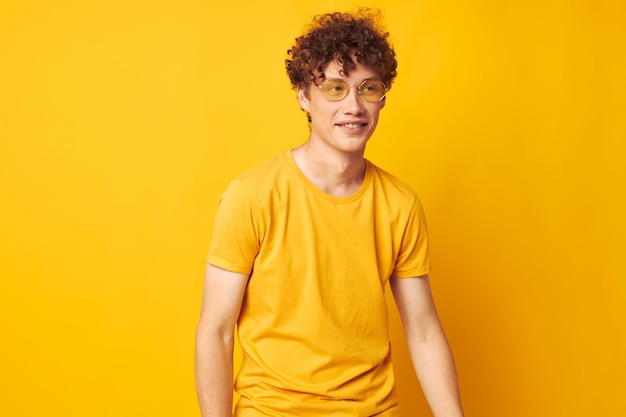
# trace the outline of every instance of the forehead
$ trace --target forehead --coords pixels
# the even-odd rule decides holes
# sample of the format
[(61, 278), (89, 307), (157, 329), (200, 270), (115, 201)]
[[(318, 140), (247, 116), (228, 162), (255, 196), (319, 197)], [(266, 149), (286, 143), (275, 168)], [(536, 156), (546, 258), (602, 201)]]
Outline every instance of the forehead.
[(324, 78), (337, 78), (347, 80), (354, 80), (375, 79), (379, 78), (378, 74), (372, 69), (359, 63), (356, 63), (356, 67), (346, 75), (343, 70), (343, 66), (336, 60), (333, 60), (326, 65), (322, 74), (320, 75)]

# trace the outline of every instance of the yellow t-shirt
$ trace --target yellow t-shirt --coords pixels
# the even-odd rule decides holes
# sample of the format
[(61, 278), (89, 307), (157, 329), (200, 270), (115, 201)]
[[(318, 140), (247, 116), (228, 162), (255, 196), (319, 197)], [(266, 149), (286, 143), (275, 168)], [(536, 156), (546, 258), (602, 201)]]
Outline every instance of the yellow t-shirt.
[(260, 416), (398, 416), (388, 331), (388, 316), (384, 293), (387, 281), (392, 274), (400, 278), (420, 276), (430, 272), (426, 225), (421, 205), (415, 193), (401, 181), (367, 161), (363, 184), (354, 195), (344, 198), (333, 197), (321, 191), (302, 174), (289, 151), (252, 169), (233, 181), (220, 199), (213, 236), (207, 258), (208, 262), (224, 269), (250, 276), (237, 327), (244, 357), (234, 387), (241, 396), (234, 414), (239, 417)]

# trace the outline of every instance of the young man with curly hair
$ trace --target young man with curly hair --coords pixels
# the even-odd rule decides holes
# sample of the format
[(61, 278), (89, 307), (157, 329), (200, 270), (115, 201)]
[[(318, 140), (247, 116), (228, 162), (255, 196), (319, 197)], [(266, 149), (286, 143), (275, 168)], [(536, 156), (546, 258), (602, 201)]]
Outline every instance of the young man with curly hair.
[(416, 194), (400, 180), (363, 158), (366, 145), (374, 131), (396, 72), (396, 58), (385, 33), (377, 27), (377, 14), (362, 11), (356, 14), (333, 13), (317, 17), (309, 30), (290, 48), (286, 68), (301, 107), (308, 115), (311, 135), (305, 143), (257, 166), (234, 180), (221, 197), (208, 256), (202, 310), (197, 332), (196, 377), (200, 406), (204, 417), (231, 416), (233, 393), (233, 349), (235, 325), (244, 355), (234, 386), (240, 397), (234, 411), (234, 416), (400, 416), (391, 360), (385, 287), (389, 283), (402, 319), (413, 364), (435, 417), (461, 417), (462, 413), (454, 362), (432, 299), (428, 276), (430, 266), (426, 225), (422, 208)]

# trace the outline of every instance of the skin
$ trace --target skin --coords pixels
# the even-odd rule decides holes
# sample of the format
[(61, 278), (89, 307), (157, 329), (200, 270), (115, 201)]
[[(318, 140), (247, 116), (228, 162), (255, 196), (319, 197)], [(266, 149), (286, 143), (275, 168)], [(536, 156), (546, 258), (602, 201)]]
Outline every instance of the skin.
[[(363, 157), (366, 145), (376, 128), (380, 111), (386, 105), (384, 100), (373, 103), (365, 101), (359, 94), (356, 87), (351, 88), (347, 97), (340, 101), (330, 102), (324, 98), (320, 89), (314, 85), (300, 85), (297, 89), (298, 98), (301, 108), (311, 114), (311, 135), (306, 143), (292, 151), (296, 163), (306, 176), (319, 188), (335, 197), (344, 197), (353, 194), (360, 186), (364, 177), (365, 163)], [(357, 86), (366, 79), (380, 79), (374, 71), (360, 64), (347, 76), (343, 75), (342, 68), (336, 61), (331, 61), (324, 70), (325, 79), (342, 79), (350, 85)]]
[[(323, 97), (318, 87), (301, 85), (297, 90), (299, 103), (311, 116), (311, 135), (307, 142), (292, 151), (296, 163), (306, 177), (322, 190), (335, 197), (346, 197), (357, 191), (363, 182), (365, 168), (364, 153), (366, 145), (375, 130), (385, 100), (374, 103), (364, 101), (355, 88), (351, 88), (347, 97), (340, 101), (330, 102)], [(232, 404), (234, 327), (238, 318), (249, 277), (207, 265), (203, 300), (196, 340), (196, 384), (202, 417), (230, 417)], [(403, 324), (407, 343), (414, 367), (432, 411), (435, 417), (463, 417), (454, 361), (433, 301), (428, 276), (410, 278), (390, 277), (390, 284)], [(346, 77), (338, 63), (333, 61), (324, 70), (324, 77), (342, 79), (350, 85), (359, 85), (364, 79), (379, 79), (376, 73), (360, 64)]]
[(196, 334), (196, 351), (195, 364), (196, 386), (202, 417), (230, 417), (233, 398), (233, 364), (234, 328), (240, 311), (247, 282), (248, 276), (225, 270), (208, 264), (205, 273), (204, 291), (201, 312)]
[(434, 417), (464, 417), (462, 409), (454, 360), (438, 316), (433, 299), (428, 276), (409, 278), (390, 277), (390, 284), (403, 325), (406, 341), (415, 370)]

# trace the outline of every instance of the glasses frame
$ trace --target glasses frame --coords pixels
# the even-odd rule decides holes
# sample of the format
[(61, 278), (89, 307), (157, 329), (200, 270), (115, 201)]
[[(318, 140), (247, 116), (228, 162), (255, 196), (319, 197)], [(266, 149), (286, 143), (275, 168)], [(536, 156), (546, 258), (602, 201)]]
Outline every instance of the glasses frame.
[[(352, 87), (355, 87), (355, 85), (350, 85), (346, 82), (342, 80), (338, 79), (329, 79), (323, 81), (322, 85), (315, 83), (316, 86), (320, 88), (325, 99), (331, 102), (336, 102), (344, 100), (349, 94)], [(386, 98), (386, 94), (390, 89), (390, 87), (387, 87), (385, 83), (379, 80), (366, 79), (360, 83), (357, 87), (357, 92), (365, 101), (373, 103), (380, 101)], [(323, 84), (330, 81), (342, 83), (349, 87), (348, 88), (344, 96), (336, 100), (332, 100), (327, 97), (323, 94)], [(368, 82), (378, 82), (382, 84), (384, 88), (384, 92), (382, 96), (378, 99), (374, 101), (367, 100), (362, 94), (362, 86)]]

